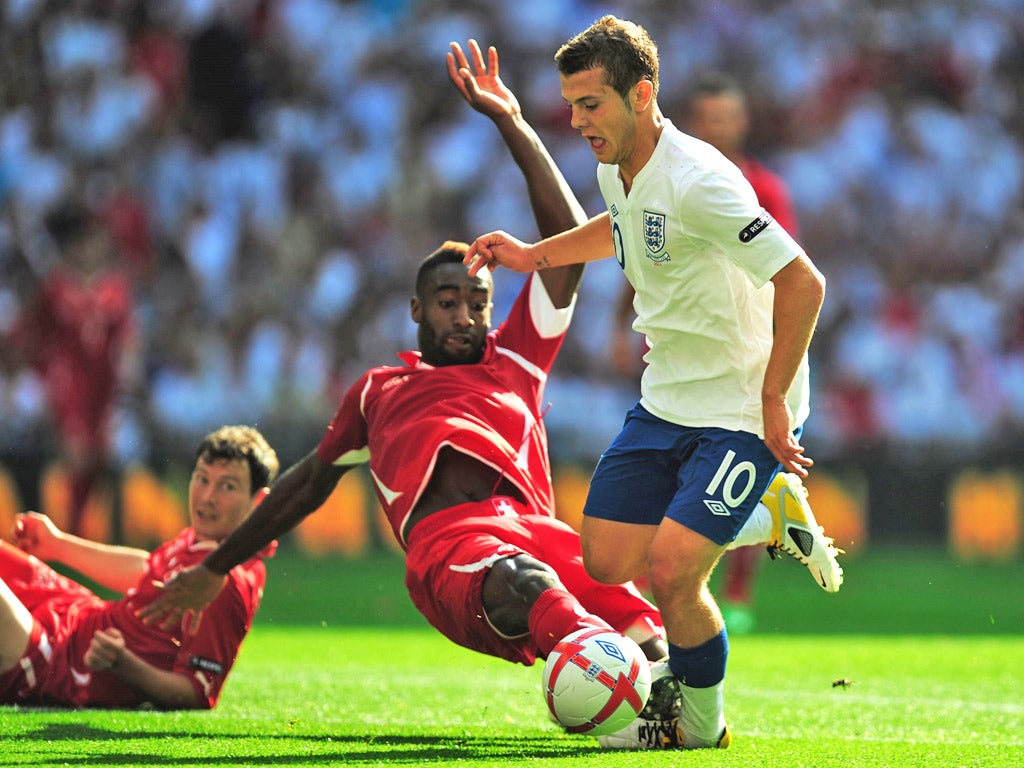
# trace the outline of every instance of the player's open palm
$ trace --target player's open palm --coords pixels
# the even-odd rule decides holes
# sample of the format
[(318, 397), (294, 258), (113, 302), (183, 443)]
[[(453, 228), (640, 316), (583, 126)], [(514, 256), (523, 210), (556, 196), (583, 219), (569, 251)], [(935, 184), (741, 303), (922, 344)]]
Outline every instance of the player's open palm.
[(450, 43), (451, 51), (447, 55), (448, 72), (451, 81), (473, 108), (493, 119), (505, 115), (515, 115), (522, 111), (515, 96), (502, 82), (499, 75), (499, 62), (497, 50), (492, 45), (488, 50), (488, 56), (486, 64), (482, 52), (476, 40), (471, 39), (468, 44), (472, 61), (472, 68), (465, 52), (457, 42)]

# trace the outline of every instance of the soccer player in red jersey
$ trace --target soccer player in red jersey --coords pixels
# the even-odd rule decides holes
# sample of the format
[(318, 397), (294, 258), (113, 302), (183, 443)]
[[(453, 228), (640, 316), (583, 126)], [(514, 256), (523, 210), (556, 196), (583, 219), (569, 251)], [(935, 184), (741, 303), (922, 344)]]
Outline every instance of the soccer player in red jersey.
[[(182, 571), (142, 614), (152, 623), (179, 622), (186, 610), (200, 611), (221, 589), (225, 572), (320, 508), (346, 471), (367, 461), (380, 502), (406, 555), (406, 584), (412, 601), (435, 628), (459, 645), (528, 666), (547, 655), (561, 638), (584, 626), (610, 626), (635, 640), (653, 661), (667, 653), (660, 613), (631, 584), (601, 585), (584, 572), (578, 532), (556, 518), (543, 416), (544, 382), (568, 329), (582, 268), (549, 270), (528, 279), (501, 326), (491, 328), (493, 284), (489, 273), (471, 277), (463, 263), (467, 244), (448, 241), (423, 261), (417, 274), (410, 315), (418, 327), (418, 350), (399, 354), (401, 364), (371, 368), (348, 390), (318, 446), (283, 475), (258, 510), (199, 565)], [(470, 41), (471, 68), (463, 49), (454, 43), (448, 57), (449, 77), (471, 106), (493, 120), (524, 175), (539, 230), (549, 236), (585, 220), (585, 215), (512, 94), (499, 79), (497, 51), (489, 49), (487, 61), (475, 41)]]
[[(46, 516), (31, 512), (19, 516), (14, 533), (17, 547), (0, 540), (0, 703), (20, 705), (134, 707), (146, 704), (168, 709), (213, 708), (262, 597), (266, 573), (261, 557), (272, 554), (274, 544), (229, 571), (224, 589), (207, 609), (209, 617), (197, 634), (185, 634), (182, 623), (166, 629), (145, 625), (136, 613), (158, 593), (158, 585), (181, 569), (199, 562), (246, 517), (265, 494), (278, 469), (277, 456), (257, 430), (244, 426), (225, 426), (208, 435), (199, 445), (189, 487), (190, 526), (152, 552), (92, 542), (59, 530)], [(104, 600), (84, 586), (50, 568), (43, 560), (59, 561), (109, 589), (125, 594), (119, 600)]]

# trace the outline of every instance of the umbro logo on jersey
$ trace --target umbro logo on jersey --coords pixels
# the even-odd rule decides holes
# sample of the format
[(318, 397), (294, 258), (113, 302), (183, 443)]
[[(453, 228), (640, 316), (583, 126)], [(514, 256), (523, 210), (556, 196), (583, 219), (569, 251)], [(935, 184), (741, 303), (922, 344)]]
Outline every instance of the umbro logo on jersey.
[(731, 511), (723, 502), (713, 499), (705, 499), (704, 503), (712, 513), (712, 514), (720, 516), (731, 516)]
[(738, 236), (739, 240), (743, 243), (748, 243), (764, 230), (773, 220), (772, 216), (765, 210), (761, 215), (741, 230)]

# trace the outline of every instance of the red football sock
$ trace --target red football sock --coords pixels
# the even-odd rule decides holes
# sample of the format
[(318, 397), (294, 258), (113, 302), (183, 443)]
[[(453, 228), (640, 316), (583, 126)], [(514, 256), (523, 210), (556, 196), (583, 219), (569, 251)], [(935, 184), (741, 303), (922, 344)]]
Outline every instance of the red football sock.
[(746, 605), (752, 603), (752, 588), (760, 558), (764, 555), (760, 547), (746, 546), (726, 552), (722, 564), (725, 570), (722, 582), (722, 596), (724, 600), (736, 604)]
[(547, 657), (558, 641), (577, 630), (586, 627), (599, 627), (611, 629), (610, 625), (595, 615), (587, 613), (574, 596), (563, 588), (549, 588), (538, 597), (530, 611), (528, 622), (529, 630), (539, 646), (543, 658)]

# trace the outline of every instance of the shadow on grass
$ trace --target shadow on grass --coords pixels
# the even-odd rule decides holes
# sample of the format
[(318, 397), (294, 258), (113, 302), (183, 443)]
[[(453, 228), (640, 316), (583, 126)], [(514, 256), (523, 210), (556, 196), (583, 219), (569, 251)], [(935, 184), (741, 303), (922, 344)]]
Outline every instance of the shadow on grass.
[[(54, 761), (83, 766), (108, 766), (150, 764), (195, 766), (198, 761), (209, 764), (269, 765), (307, 764), (312, 760), (317, 762), (378, 763), (385, 759), (389, 764), (415, 764), (456, 760), (488, 762), (530, 759), (556, 759), (570, 756), (581, 757), (601, 751), (596, 741), (553, 735), (549, 737), (498, 737), (483, 733), (479, 735), (322, 735), (239, 733), (212, 733), (109, 730), (78, 724), (51, 724), (25, 734), (19, 741), (19, 756), (6, 749), (0, 757), (0, 766), (50, 765)], [(106, 743), (133, 741), (142, 742), (164, 740), (178, 742), (169, 752), (189, 751), (182, 741), (195, 740), (202, 745), (194, 753), (169, 756), (165, 753), (105, 748)], [(254, 739), (259, 738), (258, 753), (247, 752), (242, 744), (232, 744), (231, 755), (215, 755), (217, 742)], [(47, 762), (34, 762), (33, 756)]]

